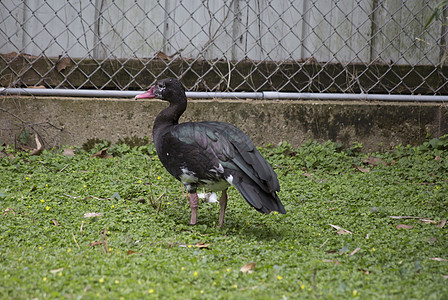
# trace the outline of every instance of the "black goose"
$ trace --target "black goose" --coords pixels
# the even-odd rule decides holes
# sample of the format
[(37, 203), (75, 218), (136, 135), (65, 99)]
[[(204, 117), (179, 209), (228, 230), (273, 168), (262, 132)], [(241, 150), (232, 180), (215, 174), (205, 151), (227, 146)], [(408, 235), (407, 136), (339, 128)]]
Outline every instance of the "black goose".
[(227, 123), (210, 121), (204, 122), (192, 122), (178, 123), (180, 117), (187, 108), (187, 99), (182, 84), (176, 79), (168, 78), (159, 81), (145, 93), (136, 96), (136, 99), (156, 98), (167, 101), (171, 104), (159, 113), (155, 120), (153, 128), (153, 136), (156, 150), (161, 162), (170, 174), (183, 183), (190, 194), (191, 217), (190, 224), (195, 225), (197, 220), (198, 197), (196, 192), (198, 187), (202, 186), (211, 191), (223, 191), (220, 200), (219, 228), (223, 225), (225, 211), (227, 203), (227, 188), (231, 185), (235, 186), (249, 205), (262, 213), (269, 213), (274, 210), (285, 215), (286, 212), (276, 193), (280, 188), (276, 173), (255, 147), (249, 137), (237, 128)]

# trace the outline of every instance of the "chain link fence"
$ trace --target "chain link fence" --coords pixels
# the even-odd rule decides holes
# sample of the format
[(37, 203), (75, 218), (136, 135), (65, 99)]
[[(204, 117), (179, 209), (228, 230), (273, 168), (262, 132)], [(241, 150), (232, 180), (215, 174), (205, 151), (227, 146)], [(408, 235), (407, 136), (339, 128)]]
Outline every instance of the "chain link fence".
[(448, 72), (445, 66), (447, 33), (445, 9), (440, 17), (424, 28), (438, 1), (420, 0), (337, 0), (331, 1), (305, 0), (301, 1), (271, 0), (184, 1), (180, 0), (167, 1), (155, 0), (140, 1), (108, 0), (1, 0), (0, 5), (0, 78), (2, 87), (31, 87), (42, 86), (47, 88), (138, 90), (146, 89), (154, 80), (170, 76), (180, 78), (189, 91), (256, 91), (411, 94), (448, 94)]

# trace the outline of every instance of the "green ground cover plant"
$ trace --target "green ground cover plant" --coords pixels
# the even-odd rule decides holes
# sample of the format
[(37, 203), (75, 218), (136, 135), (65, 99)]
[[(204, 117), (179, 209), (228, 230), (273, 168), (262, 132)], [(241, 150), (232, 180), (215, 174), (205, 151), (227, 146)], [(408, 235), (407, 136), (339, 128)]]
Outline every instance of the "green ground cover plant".
[(442, 137), (417, 146), (399, 146), (392, 151), (364, 154), (359, 152), (360, 144), (344, 150), (338, 144), (309, 142), (296, 149), (287, 144), (259, 149), (278, 173), (282, 191), (278, 193), (287, 211), (286, 215), (275, 214), (263, 215), (249, 207), (235, 189), (229, 189), (230, 198), (223, 229), (217, 228), (219, 205), (215, 203), (200, 203), (197, 226), (189, 226), (189, 205), (182, 186), (163, 169), (151, 144), (139, 147), (101, 143), (90, 150), (64, 148), (43, 151), (39, 156), (2, 146), (0, 152), (0, 299), (7, 299), (259, 299), (349, 299), (443, 299), (448, 297), (448, 244), (447, 240), (448, 198), (448, 137)]

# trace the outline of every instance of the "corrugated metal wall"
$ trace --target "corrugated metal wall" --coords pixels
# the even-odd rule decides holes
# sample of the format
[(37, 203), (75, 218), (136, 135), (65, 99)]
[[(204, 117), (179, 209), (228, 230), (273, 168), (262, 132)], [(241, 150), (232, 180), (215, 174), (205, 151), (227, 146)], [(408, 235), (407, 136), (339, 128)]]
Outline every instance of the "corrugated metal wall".
[(223, 1), (201, 0), (148, 0), (144, 1), (104, 0), (1, 0), (0, 6), (0, 85), (14, 87), (44, 86), (48, 88), (142, 89), (155, 79), (169, 76), (181, 78), (189, 91), (259, 91), (266, 90), (298, 92), (433, 94), (448, 94), (448, 69), (443, 67), (448, 56), (446, 47), (447, 31), (447, 10), (426, 29), (425, 25), (438, 1), (434, 0), (337, 0), (330, 1), (312, 0), (229, 0)]
[(63, 54), (79, 58), (87, 56), (100, 59), (112, 56), (116, 58), (137, 57), (151, 57), (160, 50), (169, 55), (179, 53), (186, 58), (193, 58), (202, 55), (205, 59), (256, 60), (302, 60), (311, 57), (321, 62), (335, 61), (340, 62), (351, 62), (392, 61), (402, 64), (439, 64), (442, 50), (437, 46), (443, 38), (440, 23), (423, 32), (423, 25), (431, 13), (430, 4), (436, 1), (409, 0), (404, 2), (395, 0), (289, 1), (280, 0), (208, 1), (165, 1), (151, 0), (143, 1), (107, 0), (85, 1), (37, 0), (22, 1), (3, 0), (2, 4), (6, 9), (0, 9), (1, 20), (0, 53), (19, 52), (35, 55), (57, 56)]

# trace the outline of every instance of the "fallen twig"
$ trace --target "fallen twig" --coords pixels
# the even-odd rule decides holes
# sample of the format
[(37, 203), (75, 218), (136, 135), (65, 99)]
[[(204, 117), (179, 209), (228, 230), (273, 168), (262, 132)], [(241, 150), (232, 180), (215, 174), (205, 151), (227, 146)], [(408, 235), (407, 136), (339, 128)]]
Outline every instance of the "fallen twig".
[[(47, 144), (43, 136), (35, 127), (37, 127), (46, 134), (44, 135), (50, 136), (46, 129), (48, 127), (58, 131), (58, 133), (53, 136), (54, 144), (57, 137), (64, 132), (65, 133), (69, 134), (73, 141), (74, 141), (73, 135), (69, 132), (65, 131), (65, 127), (59, 127), (55, 125), (48, 121), (41, 122), (37, 123), (32, 123), (28, 122), (21, 118), (17, 115), (5, 109), (0, 107), (0, 111), (2, 111), (8, 114), (17, 120), (20, 121), (21, 125), (17, 125), (17, 130), (24, 130), (28, 128), (38, 136), (40, 141), (37, 143), (38, 147), (35, 151), (39, 149), (39, 144), (42, 145), (43, 150), (43, 145)], [(32, 155), (38, 155), (37, 153)], [(8, 129), (11, 130), (13, 129)]]
[(69, 165), (69, 164), (65, 165), (59, 172), (61, 172), (66, 169)]
[(67, 197), (77, 199), (75, 198), (79, 198), (82, 196), (74, 196), (67, 194), (64, 193), (63, 195)]
[(324, 242), (319, 248), (320, 249), (321, 248), (328, 242), (329, 238), (327, 238)]
[(107, 240), (105, 238), (106, 232), (107, 234), (107, 230), (108, 229), (104, 228), (104, 233), (99, 232), (101, 233), (100, 234), (104, 248), (106, 255), (109, 251), (108, 252)]
[(152, 169), (152, 165), (150, 166), (148, 162), (146, 156), (145, 159), (145, 163), (148, 170), (148, 178), (149, 190), (150, 194), (149, 201), (150, 201), (152, 206), (154, 207), (155, 203), (154, 201), (153, 203), (154, 193), (152, 187), (151, 177)]
[(349, 255), (351, 256), (357, 253), (361, 248), (359, 247), (357, 248), (350, 253)]
[(158, 208), (156, 212), (155, 219), (157, 219), (158, 214), (160, 210), (162, 202), (160, 202), (158, 206)]
[(76, 238), (74, 234), (72, 232), (72, 235), (76, 245), (77, 245), (78, 249), (80, 249), (80, 247), (76, 240)]
[(167, 193), (163, 192), (157, 199), (154, 203), (155, 204)]
[(389, 216), (390, 218), (395, 219), (413, 219), (418, 220), (427, 224), (437, 224), (437, 227), (441, 228), (446, 224), (446, 220), (442, 220), (438, 222), (437, 221), (422, 217), (410, 216)]
[(344, 229), (336, 225), (331, 224), (327, 224), (330, 226), (338, 230), (338, 232), (337, 233), (341, 235), (344, 234), (354, 234), (351, 231)]

